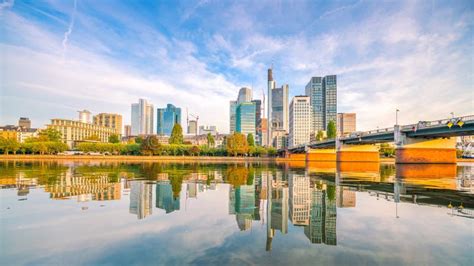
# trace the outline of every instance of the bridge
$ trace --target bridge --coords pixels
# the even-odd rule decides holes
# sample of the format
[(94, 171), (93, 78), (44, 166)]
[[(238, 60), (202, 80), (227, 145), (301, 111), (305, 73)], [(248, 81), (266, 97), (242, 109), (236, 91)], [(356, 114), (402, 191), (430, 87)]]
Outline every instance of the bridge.
[(396, 146), (396, 163), (456, 163), (456, 137), (463, 136), (474, 135), (474, 114), (469, 116), (455, 117), (448, 119), (429, 121), (421, 121), (416, 124), (402, 125), (395, 125), (395, 127), (372, 130), (364, 132), (354, 132), (348, 136), (311, 143), (282, 150), (279, 150), (279, 154), (291, 160), (318, 161), (361, 162), (379, 162), (379, 143), (385, 143), (394, 142)]

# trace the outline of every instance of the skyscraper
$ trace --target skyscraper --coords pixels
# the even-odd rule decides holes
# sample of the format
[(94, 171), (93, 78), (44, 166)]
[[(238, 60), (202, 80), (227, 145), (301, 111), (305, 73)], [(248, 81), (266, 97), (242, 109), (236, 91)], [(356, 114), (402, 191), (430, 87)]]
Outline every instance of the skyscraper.
[(19, 121), (18, 122), (18, 126), (23, 128), (26, 129), (30, 129), (31, 127), (31, 120), (29, 118), (25, 117), (20, 117)]
[(253, 103), (255, 103), (255, 125), (256, 123), (255, 137), (254, 135), (256, 142), (260, 145), (262, 145), (262, 101), (260, 100), (252, 100)]
[(167, 108), (158, 108), (157, 111), (157, 134), (170, 136), (173, 128), (175, 124), (180, 124), (181, 126), (181, 108), (176, 107), (172, 104), (167, 104)]
[(145, 99), (139, 99), (139, 103), (133, 103), (131, 106), (131, 119), (132, 135), (136, 136), (141, 135), (153, 134), (154, 109), (153, 105), (148, 103)]
[(229, 107), (230, 106), (229, 110), (230, 122), (230, 126), (229, 130), (230, 134), (233, 134), (236, 130), (236, 113), (237, 105), (238, 107), (237, 101), (230, 101)]
[(196, 135), (197, 133), (197, 121), (195, 120), (189, 120), (188, 124), (187, 133), (190, 134)]
[(326, 130), (328, 122), (333, 120), (336, 124), (337, 106), (337, 79), (336, 75), (330, 75), (322, 78), (320, 77), (312, 77), (308, 83), (305, 88), (305, 94), (310, 97), (311, 101), (313, 122), (312, 129), (312, 133), (321, 130)]
[(288, 104), (289, 86), (284, 84), (281, 88), (276, 88), (276, 84), (273, 77), (272, 69), (268, 69), (268, 117), (268, 142), (270, 146), (273, 141), (274, 136), (273, 132), (278, 130), (288, 132), (289, 128), (289, 115)]
[(311, 124), (311, 105), (309, 96), (295, 96), (291, 102), (289, 110), (290, 116), (289, 136), (288, 143), (289, 147), (297, 146), (302, 144), (306, 144), (310, 142)]
[(240, 104), (239, 104), (236, 111), (236, 132), (238, 132), (245, 135), (252, 134), (255, 136), (256, 128), (256, 104), (253, 102), (244, 102)]
[(251, 89), (246, 87), (242, 87), (239, 91), (239, 92), (238, 96), (237, 101), (239, 104), (244, 102), (248, 102), (252, 101), (252, 93)]

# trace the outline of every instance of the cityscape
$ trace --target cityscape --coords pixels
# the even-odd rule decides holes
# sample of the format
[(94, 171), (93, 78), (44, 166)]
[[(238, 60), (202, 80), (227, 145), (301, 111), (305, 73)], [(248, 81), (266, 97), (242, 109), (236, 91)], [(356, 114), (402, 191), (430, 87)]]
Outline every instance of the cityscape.
[(0, 0), (0, 256), (2, 265), (366, 265), (474, 265), (474, 115), (473, 72), (474, 0), (441, 1), (315, 0), (170, 0), (41, 0)]

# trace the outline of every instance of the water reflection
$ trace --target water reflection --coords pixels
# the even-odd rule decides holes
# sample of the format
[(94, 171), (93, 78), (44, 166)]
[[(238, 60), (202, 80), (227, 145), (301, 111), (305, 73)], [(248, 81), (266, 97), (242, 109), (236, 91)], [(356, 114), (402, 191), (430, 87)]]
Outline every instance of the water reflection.
[(338, 212), (357, 209), (359, 197), (368, 195), (373, 199), (390, 203), (389, 207), (378, 211), (391, 212), (393, 218), (404, 218), (399, 209), (401, 204), (433, 206), (445, 209), (447, 215), (464, 219), (474, 219), (473, 208), (474, 179), (472, 165), (404, 165), (361, 163), (312, 163), (308, 165), (281, 164), (277, 165), (255, 164), (217, 164), (145, 163), (141, 164), (107, 163), (88, 164), (84, 163), (33, 162), (0, 162), (0, 188), (5, 189), (15, 189), (18, 200), (28, 199), (29, 190), (38, 189), (48, 194), (51, 200), (69, 200), (84, 203), (98, 201), (128, 201), (128, 213), (140, 220), (147, 221), (151, 217), (170, 217), (197, 207), (189, 201), (198, 203), (208, 192), (224, 189), (227, 199), (216, 198), (217, 201), (228, 200), (228, 216), (235, 220), (234, 230), (250, 232), (258, 225), (264, 226), (266, 238), (260, 249), (271, 251), (275, 242), (296, 233), (304, 234), (307, 243), (329, 247), (344, 244), (338, 224), (347, 223)]

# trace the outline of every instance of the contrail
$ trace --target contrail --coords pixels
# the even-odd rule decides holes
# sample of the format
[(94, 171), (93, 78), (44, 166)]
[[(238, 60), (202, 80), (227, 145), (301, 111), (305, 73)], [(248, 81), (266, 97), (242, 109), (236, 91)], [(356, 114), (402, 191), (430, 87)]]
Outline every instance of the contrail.
[(64, 34), (64, 38), (62, 42), (63, 50), (63, 60), (64, 60), (67, 48), (67, 44), (68, 42), (69, 36), (72, 32), (74, 25), (75, 21), (75, 17), (77, 8), (77, 0), (74, 0), (74, 8), (72, 13), (71, 18), (68, 29)]

